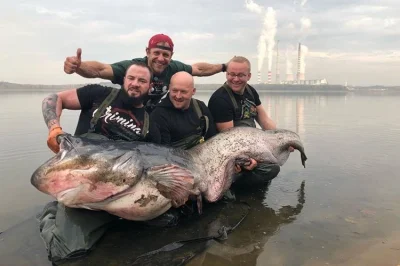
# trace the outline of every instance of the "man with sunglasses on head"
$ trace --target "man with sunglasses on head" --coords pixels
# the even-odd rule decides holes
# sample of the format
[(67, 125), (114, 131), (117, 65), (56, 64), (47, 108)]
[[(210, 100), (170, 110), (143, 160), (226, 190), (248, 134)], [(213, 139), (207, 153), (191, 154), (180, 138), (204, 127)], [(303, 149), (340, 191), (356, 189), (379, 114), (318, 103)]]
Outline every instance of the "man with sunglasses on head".
[(116, 84), (122, 85), (124, 74), (129, 66), (134, 62), (144, 62), (149, 66), (153, 73), (153, 78), (152, 80), (153, 86), (150, 90), (146, 106), (148, 112), (152, 111), (154, 107), (167, 92), (171, 77), (176, 73), (182, 71), (186, 72), (194, 76), (209, 76), (226, 71), (226, 64), (212, 64), (200, 62), (190, 65), (172, 59), (174, 51), (174, 44), (171, 38), (164, 34), (156, 34), (150, 38), (146, 51), (146, 56), (142, 58), (137, 58), (122, 61), (111, 64), (106, 64), (95, 61), (81, 61), (81, 49), (77, 49), (77, 56), (67, 57), (64, 63), (64, 69), (65, 73), (70, 74), (76, 73), (82, 77), (91, 78), (98, 78), (107, 79)]
[[(263, 130), (276, 129), (276, 124), (268, 115), (262, 105), (257, 91), (247, 83), (251, 77), (251, 64), (247, 58), (240, 56), (235, 56), (227, 63), (226, 82), (220, 88), (213, 93), (209, 100), (208, 106), (216, 124), (218, 132), (234, 127), (241, 126), (256, 127), (256, 120)], [(256, 182), (255, 178), (263, 182), (271, 180), (277, 176), (280, 170), (280, 166), (276, 164), (262, 164), (258, 163), (253, 159), (251, 159), (251, 164), (241, 169), (237, 168), (237, 172), (242, 172), (241, 174), (246, 175), (251, 172), (252, 173), (250, 183)], [(233, 179), (238, 181), (238, 175)]]

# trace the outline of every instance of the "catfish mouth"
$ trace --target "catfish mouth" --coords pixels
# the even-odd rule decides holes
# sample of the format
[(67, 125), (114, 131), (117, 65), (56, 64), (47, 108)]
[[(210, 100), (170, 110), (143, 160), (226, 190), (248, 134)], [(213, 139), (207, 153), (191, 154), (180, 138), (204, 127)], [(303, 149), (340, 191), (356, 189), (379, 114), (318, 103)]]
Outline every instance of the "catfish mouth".
[(31, 177), (31, 184), (38, 189), (38, 190), (43, 191), (42, 187), (46, 185), (46, 179), (42, 178), (47, 175), (51, 170), (54, 166), (58, 165), (66, 153), (62, 152), (64, 153), (59, 153), (48, 160), (38, 168), (34, 172)]
[(116, 193), (108, 193), (102, 194), (102, 192), (107, 190), (107, 183), (104, 184), (104, 190), (102, 190), (100, 184), (100, 188), (97, 192), (93, 187), (95, 186), (90, 183), (83, 183), (78, 186), (66, 189), (58, 192), (55, 196), (59, 202), (61, 202), (65, 205), (71, 207), (83, 205), (90, 203), (94, 204), (112, 201), (116, 200), (126, 195), (131, 187), (127, 185), (120, 191)]

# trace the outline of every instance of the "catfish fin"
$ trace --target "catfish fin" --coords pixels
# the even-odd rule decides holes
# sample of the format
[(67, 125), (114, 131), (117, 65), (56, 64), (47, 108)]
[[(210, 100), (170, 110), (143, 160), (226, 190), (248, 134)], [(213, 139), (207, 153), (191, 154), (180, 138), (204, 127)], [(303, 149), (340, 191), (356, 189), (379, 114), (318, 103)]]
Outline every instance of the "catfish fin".
[(147, 170), (147, 176), (156, 182), (156, 187), (163, 196), (169, 199), (171, 199), (174, 207), (178, 207), (183, 205), (188, 199), (190, 195), (195, 194), (193, 190), (194, 186), (194, 177), (192, 173), (187, 169), (176, 165), (170, 164), (166, 164), (164, 165), (152, 167)]

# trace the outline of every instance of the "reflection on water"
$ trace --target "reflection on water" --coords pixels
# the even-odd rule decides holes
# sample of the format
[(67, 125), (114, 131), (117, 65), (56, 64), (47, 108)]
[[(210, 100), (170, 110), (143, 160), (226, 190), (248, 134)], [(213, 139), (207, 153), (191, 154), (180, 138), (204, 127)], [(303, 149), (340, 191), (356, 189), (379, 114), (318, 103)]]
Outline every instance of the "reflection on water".
[[(400, 113), (398, 109), (399, 96), (357, 94), (339, 95), (301, 95), (260, 93), (260, 98), (266, 110), (279, 126), (297, 132), (303, 141), (308, 159), (305, 170), (301, 165), (299, 152), (294, 152), (267, 190), (258, 189), (253, 196), (247, 197), (239, 190), (238, 197), (247, 201), (252, 205), (251, 215), (230, 235), (227, 241), (213, 245), (193, 261), (193, 265), (215, 265), (219, 262), (225, 265), (400, 265), (399, 238), (400, 208), (398, 151), (400, 147)], [(47, 94), (13, 94), (1, 95), (0, 128), (0, 164), (2, 185), (0, 191), (2, 198), (0, 202), (0, 232), (27, 218), (35, 209), (51, 199), (36, 190), (29, 183), (30, 176), (36, 167), (49, 158), (51, 154), (46, 145), (47, 132), (41, 113), (41, 101)], [(78, 114), (74, 111), (66, 111), (62, 118), (63, 130), (74, 132)], [(305, 180), (304, 204), (299, 207), (299, 189)], [(197, 92), (196, 97), (207, 103), (210, 94)], [(138, 243), (131, 243), (133, 248)]]
[(264, 250), (264, 246), (272, 235), (274, 235), (279, 228), (296, 220), (296, 216), (302, 211), (305, 200), (305, 181), (303, 181), (298, 189), (293, 192), (297, 194), (297, 204), (280, 206), (276, 211), (263, 202), (267, 193), (269, 185), (259, 185), (248, 188), (244, 188), (242, 184), (235, 184), (234, 189), (237, 200), (247, 202), (251, 207), (250, 212), (246, 219), (241, 225), (237, 232), (229, 236), (228, 240), (222, 243), (217, 242), (202, 254), (201, 254), (188, 264), (192, 266), (199, 265), (256, 265), (258, 257)]
[(304, 135), (305, 131), (304, 124), (304, 99), (296, 99), (296, 133), (301, 134), (299, 135)]

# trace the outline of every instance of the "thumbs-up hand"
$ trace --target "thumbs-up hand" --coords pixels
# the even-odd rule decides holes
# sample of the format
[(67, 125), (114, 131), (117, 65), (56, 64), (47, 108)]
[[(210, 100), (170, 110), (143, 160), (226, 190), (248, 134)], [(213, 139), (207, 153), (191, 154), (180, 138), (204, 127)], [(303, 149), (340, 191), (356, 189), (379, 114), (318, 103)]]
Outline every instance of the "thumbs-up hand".
[(81, 55), (82, 51), (81, 48), (78, 48), (76, 54), (76, 56), (67, 57), (64, 63), (64, 72), (68, 74), (72, 74), (76, 72), (79, 68), (81, 64)]

